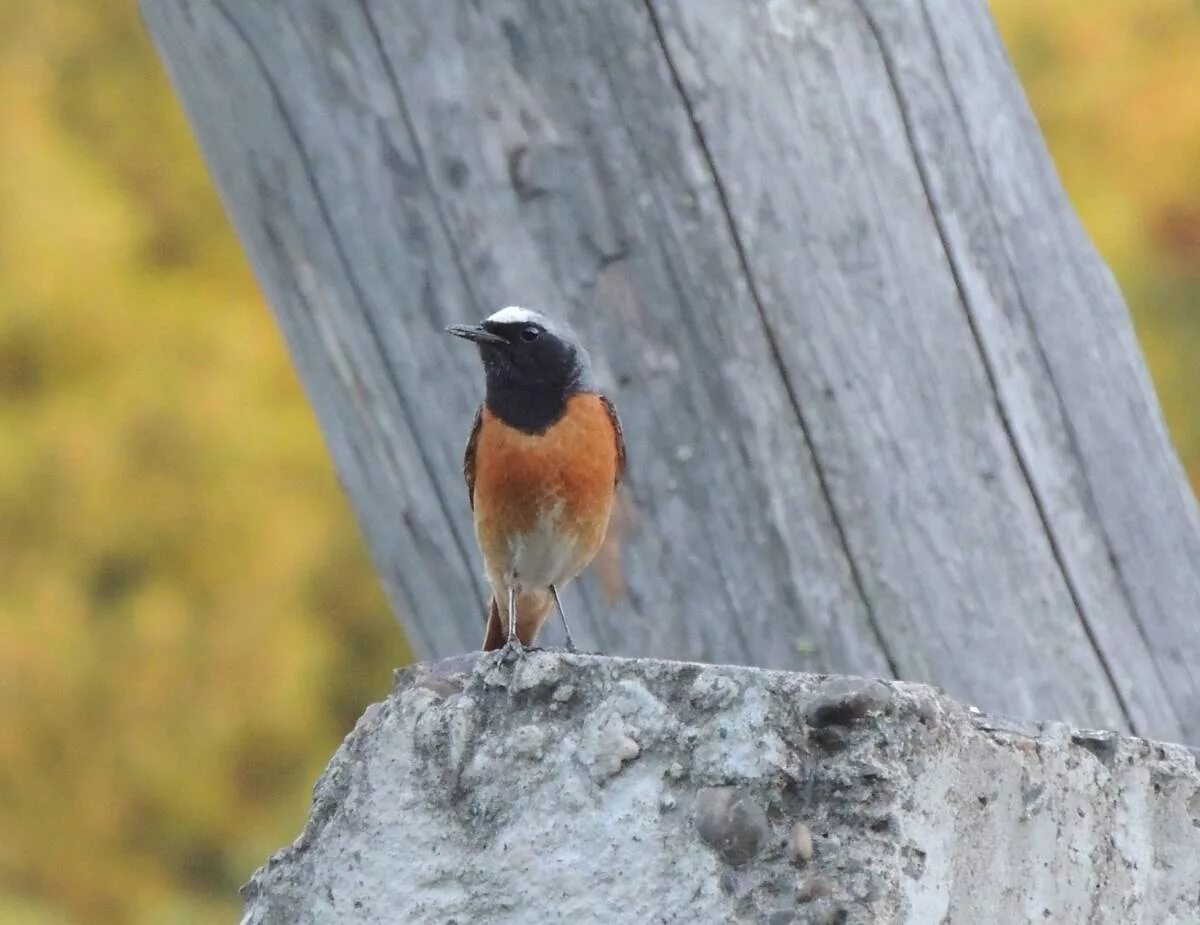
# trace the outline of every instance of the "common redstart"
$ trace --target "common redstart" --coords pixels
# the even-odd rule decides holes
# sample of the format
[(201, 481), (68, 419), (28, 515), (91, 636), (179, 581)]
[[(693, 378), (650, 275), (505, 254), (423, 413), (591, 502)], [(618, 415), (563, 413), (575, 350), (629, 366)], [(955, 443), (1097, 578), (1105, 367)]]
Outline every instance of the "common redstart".
[(493, 595), (482, 649), (518, 655), (532, 643), (553, 605), (558, 607), (569, 649), (575, 649), (560, 598), (561, 589), (584, 570), (599, 550), (608, 528), (616, 488), (625, 470), (625, 450), (620, 423), (612, 403), (596, 390), (588, 353), (567, 324), (516, 306), (501, 309), (478, 325), (451, 325), (446, 331), (477, 343), (485, 372), (485, 399), (477, 411), (466, 448), (463, 467), (478, 542)]

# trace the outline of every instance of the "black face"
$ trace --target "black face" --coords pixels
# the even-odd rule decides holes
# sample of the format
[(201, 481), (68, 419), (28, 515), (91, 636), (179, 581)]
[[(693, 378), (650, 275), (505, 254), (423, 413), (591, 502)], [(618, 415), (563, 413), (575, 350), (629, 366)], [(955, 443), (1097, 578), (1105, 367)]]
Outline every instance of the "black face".
[(544, 431), (563, 414), (568, 397), (579, 388), (580, 370), (576, 347), (536, 322), (504, 322), (486, 321), (479, 325), (454, 325), (447, 329), (450, 333), (477, 342), (485, 372), (487, 405), (491, 411), (511, 426), (533, 433)]

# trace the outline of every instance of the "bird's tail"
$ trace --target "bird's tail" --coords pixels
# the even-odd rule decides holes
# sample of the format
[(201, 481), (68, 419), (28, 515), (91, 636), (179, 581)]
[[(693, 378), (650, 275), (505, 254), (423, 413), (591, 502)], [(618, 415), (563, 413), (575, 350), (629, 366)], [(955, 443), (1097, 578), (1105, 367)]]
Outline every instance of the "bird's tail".
[[(549, 589), (521, 593), (517, 599), (517, 619), (516, 623), (517, 637), (523, 645), (530, 646), (553, 606), (553, 597)], [(490, 651), (502, 648), (507, 641), (507, 607), (501, 607), (494, 596), (490, 605), (483, 646), (483, 651)]]

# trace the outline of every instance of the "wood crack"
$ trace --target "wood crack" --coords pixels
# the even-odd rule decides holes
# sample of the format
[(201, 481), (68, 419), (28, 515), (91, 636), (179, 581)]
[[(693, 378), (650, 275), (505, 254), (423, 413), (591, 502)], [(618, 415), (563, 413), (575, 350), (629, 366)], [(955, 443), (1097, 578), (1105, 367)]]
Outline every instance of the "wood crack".
[(1001, 395), (997, 375), (983, 339), (943, 218), (935, 200), (928, 168), (921, 153), (907, 100), (901, 88), (894, 60), (880, 28), (862, 0), (853, 1), (876, 44), (926, 202), (985, 374), (1003, 430), (1028, 491), (1054, 560), (1089, 644), (1102, 670), (1128, 728), (1136, 734), (1137, 730), (1128, 705), (1089, 620), (1057, 539), (1051, 527), (1045, 504), (1038, 490), (1027, 460), (1019, 445), (1012, 422)]
[(875, 640), (893, 677), (900, 678), (897, 664), (867, 593), (863, 576), (850, 547), (847, 531), (838, 513), (826, 473), (817, 453), (808, 422), (783, 359), (777, 336), (769, 319), (752, 273), (748, 257), (736, 225), (729, 199), (701, 125), (671, 55), (662, 26), (652, 0), (644, 0), (647, 13), (675, 89), (688, 116), (696, 142), (712, 180), (722, 214), (752, 301), (762, 325), (774, 365), (783, 385), (812, 461), (819, 488), (824, 500), (857, 593), (860, 598)]
[[(1095, 489), (1086, 466), (1071, 416), (1033, 319), (1033, 313), (1026, 299), (1007, 246), (1000, 246), (1000, 250), (1022, 314), (1027, 321), (1031, 340), (1041, 367), (1053, 393), (1071, 454), (1077, 461), (1087, 511), (1098, 531), (1124, 603), (1137, 633), (1151, 657), (1155, 672), (1164, 691), (1172, 691), (1163, 674), (1148, 632), (1141, 617), (1121, 566), (1110, 534), (1100, 512)], [(925, 0), (920, 0), (922, 15), (932, 45), (939, 70), (943, 77), (955, 116), (971, 154), (972, 162), (997, 240), (1003, 241), (999, 220), (988, 184), (975, 147), (971, 142), (967, 122), (948, 70), (941, 43), (933, 23)], [(1171, 702), (1171, 713), (1179, 727), (1184, 726)]]
[(476, 295), (456, 240), (451, 232), (449, 222), (434, 184), (431, 172), (397, 74), (393, 66), (376, 23), (365, 0), (358, 0), (365, 24), (378, 53), (391, 88), (401, 117), (411, 141), (424, 184), (428, 190), (439, 225), (463, 287), (469, 297), (476, 312), (481, 316), (490, 313), (489, 307), (482, 304)]
[[(336, 257), (344, 273), (358, 307), (367, 336), (383, 361), (381, 365), (388, 385), (410, 433), (415, 434), (414, 417), (392, 365), (388, 362), (383, 338), (369, 310), (365, 295), (333, 222), (331, 211), (318, 182), (311, 160), (277, 83), (255, 46), (240, 24), (227, 8), (224, 0), (213, 0), (214, 7), (241, 42), (260, 73), (277, 109), (282, 124), (296, 152), (303, 174), (311, 189), (319, 215), (329, 234)], [(467, 551), (454, 526), (447, 500), (439, 487), (428, 452), (420, 440), (413, 439), (414, 446), (461, 562), (469, 575), (474, 573)], [(486, 605), (472, 584), (481, 608)]]

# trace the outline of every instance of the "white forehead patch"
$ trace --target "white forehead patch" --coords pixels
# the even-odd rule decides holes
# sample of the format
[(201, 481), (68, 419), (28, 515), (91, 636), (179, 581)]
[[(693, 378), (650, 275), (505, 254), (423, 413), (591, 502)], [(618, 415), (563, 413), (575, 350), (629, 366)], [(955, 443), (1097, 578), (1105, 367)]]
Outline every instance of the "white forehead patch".
[(528, 323), (540, 323), (542, 319), (536, 312), (517, 306), (508, 306), (492, 314), (487, 321), (499, 324)]

